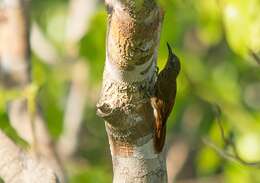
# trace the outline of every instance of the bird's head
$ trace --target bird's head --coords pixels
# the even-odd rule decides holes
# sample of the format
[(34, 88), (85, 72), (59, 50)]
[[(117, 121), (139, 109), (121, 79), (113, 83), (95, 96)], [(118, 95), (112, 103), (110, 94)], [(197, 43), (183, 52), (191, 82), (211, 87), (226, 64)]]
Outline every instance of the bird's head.
[(171, 70), (175, 73), (176, 77), (177, 77), (180, 71), (181, 67), (179, 59), (173, 52), (169, 44), (170, 43), (167, 43), (168, 53), (168, 62), (167, 60), (166, 68), (170, 69)]

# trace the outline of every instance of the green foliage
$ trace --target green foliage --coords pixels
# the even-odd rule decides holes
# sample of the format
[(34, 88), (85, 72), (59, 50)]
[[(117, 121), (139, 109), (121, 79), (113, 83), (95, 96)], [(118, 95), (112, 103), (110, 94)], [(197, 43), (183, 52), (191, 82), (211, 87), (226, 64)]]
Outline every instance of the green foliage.
[(9, 137), (11, 137), (9, 138), (20, 147), (25, 149), (29, 147), (27, 142), (22, 139), (17, 133), (14, 128), (10, 125), (7, 113), (6, 113), (2, 111), (0, 111), (0, 129), (3, 130), (4, 133)]
[(67, 93), (67, 90), (68, 86), (66, 82), (62, 76), (62, 73), (58, 74), (56, 74), (60, 72), (55, 69), (56, 68), (46, 71), (46, 80), (42, 86), (41, 85), (41, 89), (39, 92), (39, 99), (42, 109), (45, 120), (46, 119), (51, 135), (52, 135), (56, 138), (59, 136), (62, 130), (62, 124), (64, 109), (64, 107), (66, 103), (65, 98), (64, 98)]
[(108, 183), (112, 182), (112, 178), (110, 174), (104, 170), (103, 169), (102, 167), (94, 167), (92, 168), (87, 170), (81, 171), (77, 174), (72, 177), (71, 182), (72, 183), (87, 182), (92, 183), (96, 182), (101, 183)]
[(22, 148), (27, 148), (28, 146), (27, 142), (22, 139), (16, 132), (14, 128), (10, 124), (7, 112), (8, 104), (10, 101), (21, 98), (25, 98), (27, 101), (28, 106), (28, 110), (30, 114), (30, 116), (34, 116), (36, 107), (35, 104), (38, 88), (36, 84), (33, 83), (27, 86), (24, 90), (16, 89), (0, 89), (0, 129), (8, 136), (13, 140), (13, 142), (20, 146)]
[(260, 32), (259, 28), (260, 24), (260, 16), (259, 12), (260, 6), (260, 2), (257, 0), (246, 1), (240, 0), (223, 0), (222, 4), (223, 18), (224, 25), (226, 29), (227, 38), (228, 42), (233, 50), (238, 54), (242, 56), (247, 56), (250, 49), (256, 52), (260, 50)]
[(99, 83), (102, 77), (102, 73), (104, 66), (105, 55), (106, 27), (106, 12), (104, 8), (103, 7), (96, 15), (93, 19), (91, 24), (96, 26), (91, 26), (90, 30), (88, 32), (83, 38), (80, 43), (80, 54), (86, 58), (87, 58), (89, 64), (91, 69), (90, 72), (91, 82), (95, 83), (97, 82)]

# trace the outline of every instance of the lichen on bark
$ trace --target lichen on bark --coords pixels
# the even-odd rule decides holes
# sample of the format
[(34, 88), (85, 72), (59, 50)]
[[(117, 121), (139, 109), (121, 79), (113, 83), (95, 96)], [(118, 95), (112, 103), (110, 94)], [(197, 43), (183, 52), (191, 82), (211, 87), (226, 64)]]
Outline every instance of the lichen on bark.
[(99, 101), (97, 105), (97, 114), (104, 119), (110, 145), (113, 164), (114, 176), (113, 183), (132, 182), (153, 183), (158, 182), (163, 183), (167, 182), (167, 177), (164, 153), (157, 153), (154, 149), (153, 141), (154, 129), (154, 112), (150, 102), (150, 98), (154, 91), (154, 87), (157, 77), (157, 51), (163, 17), (161, 9), (156, 4), (153, 0), (106, 0), (109, 12), (108, 19), (106, 58), (103, 80), (103, 85)]

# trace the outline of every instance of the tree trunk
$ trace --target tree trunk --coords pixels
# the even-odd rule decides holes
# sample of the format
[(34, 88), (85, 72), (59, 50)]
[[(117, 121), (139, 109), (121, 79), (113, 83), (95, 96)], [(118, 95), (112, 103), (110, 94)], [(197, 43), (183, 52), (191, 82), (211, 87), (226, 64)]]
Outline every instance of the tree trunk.
[(0, 24), (0, 56), (1, 54), (0, 63), (0, 80), (3, 85), (7, 88), (13, 87), (20, 88), (25, 86), (30, 80), (30, 76), (29, 71), (30, 67), (29, 62), (29, 30), (27, 11), (25, 2), (22, 0), (5, 0), (1, 2), (3, 15), (5, 18)]
[(157, 50), (163, 16), (160, 9), (153, 0), (134, 0), (130, 1), (120, 0), (106, 0), (108, 8), (108, 23), (106, 57), (106, 61), (103, 79), (103, 86), (100, 99), (97, 105), (97, 114), (105, 120), (105, 125), (109, 140), (113, 164), (114, 177), (113, 183), (140, 183), (167, 183), (167, 175), (165, 157), (164, 153), (156, 153), (153, 140), (154, 132), (154, 121), (155, 119), (153, 109), (150, 102), (150, 97), (153, 92), (155, 83), (157, 78)]
[(54, 172), (43, 164), (39, 162), (35, 159), (31, 157), (25, 152), (19, 148), (1, 131), (0, 132), (0, 155), (1, 159), (0, 164), (0, 177), (7, 183), (58, 183), (57, 177), (56, 177)]

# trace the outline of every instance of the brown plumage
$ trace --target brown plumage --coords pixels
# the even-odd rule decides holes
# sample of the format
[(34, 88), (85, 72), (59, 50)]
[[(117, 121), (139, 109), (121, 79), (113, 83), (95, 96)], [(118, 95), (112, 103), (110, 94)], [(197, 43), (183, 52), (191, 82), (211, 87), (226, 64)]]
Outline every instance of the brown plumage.
[(175, 101), (177, 85), (176, 84), (176, 79), (179, 73), (180, 69), (180, 63), (178, 57), (173, 53), (169, 44), (167, 43), (169, 54), (167, 62), (163, 70), (159, 73), (158, 78), (155, 85), (155, 91), (154, 95), (151, 99), (151, 103), (154, 110), (155, 120), (154, 131), (155, 129), (154, 136), (154, 143), (155, 149), (159, 154), (162, 150), (164, 145), (166, 134), (166, 125), (167, 119), (169, 116), (173, 108)]

